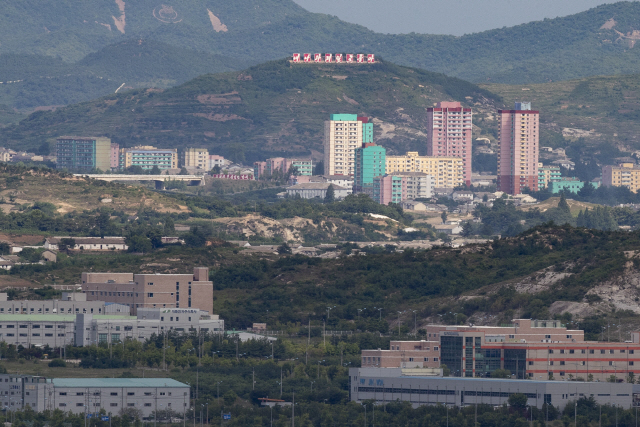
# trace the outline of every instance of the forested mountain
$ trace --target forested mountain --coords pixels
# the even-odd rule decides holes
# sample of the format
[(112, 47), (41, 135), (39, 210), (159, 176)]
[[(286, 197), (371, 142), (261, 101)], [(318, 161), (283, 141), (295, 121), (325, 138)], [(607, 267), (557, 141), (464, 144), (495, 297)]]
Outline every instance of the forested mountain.
[(107, 46), (75, 63), (67, 63), (58, 58), (43, 55), (23, 54), (0, 54), (0, 103), (20, 109), (32, 109), (38, 107), (64, 105), (91, 100), (114, 92), (122, 85), (124, 90), (143, 87), (167, 88), (176, 85), (203, 74), (229, 71), (242, 68), (248, 64), (244, 61), (190, 49), (176, 47), (152, 40), (130, 40)]
[(332, 113), (353, 113), (373, 117), (376, 122), (376, 138), (392, 152), (404, 152), (408, 149), (425, 152), (424, 137), (426, 130), (426, 108), (441, 100), (461, 100), (478, 108), (493, 109), (500, 98), (491, 93), (463, 80), (418, 69), (403, 67), (387, 62), (360, 65), (332, 64), (292, 64), (284, 59), (259, 65), (240, 72), (203, 75), (177, 87), (163, 91), (154, 89), (127, 91), (90, 102), (73, 105), (50, 112), (35, 112), (18, 125), (0, 129), (0, 140), (5, 140), (8, 146), (24, 149), (38, 148), (46, 141), (53, 143), (56, 137), (66, 134), (87, 134), (108, 136), (123, 146), (145, 144), (176, 148), (203, 146), (236, 160), (250, 162), (271, 155), (299, 155), (321, 157), (323, 121)]
[(89, 2), (77, 0), (42, 1), (38, 0), (6, 0), (0, 20), (0, 53), (24, 53), (51, 56), (74, 62), (109, 45), (127, 40), (155, 40), (178, 47), (205, 51), (256, 63), (287, 56), (294, 52), (331, 52), (352, 51), (374, 53), (400, 64), (421, 67), (474, 81), (515, 82), (540, 82), (603, 74), (634, 73), (640, 63), (640, 48), (635, 46), (640, 28), (640, 2), (626, 2), (604, 5), (579, 14), (457, 37), (417, 34), (392, 35), (376, 33), (361, 26), (344, 22), (333, 16), (310, 13), (289, 0), (185, 0), (160, 3), (149, 0), (97, 0)]

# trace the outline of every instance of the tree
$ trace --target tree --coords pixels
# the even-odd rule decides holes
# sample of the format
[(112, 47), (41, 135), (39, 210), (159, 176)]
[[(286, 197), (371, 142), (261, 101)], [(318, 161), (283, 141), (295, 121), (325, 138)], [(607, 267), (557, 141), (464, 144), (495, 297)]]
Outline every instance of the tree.
[(152, 251), (153, 246), (151, 241), (148, 237), (141, 235), (134, 235), (125, 240), (128, 246), (128, 252), (143, 253), (147, 253)]
[(164, 224), (164, 231), (165, 235), (168, 235), (170, 233), (175, 233), (175, 224), (172, 218), (171, 217), (167, 217)]
[(284, 243), (278, 247), (277, 250), (279, 254), (283, 255), (288, 254), (292, 254), (292, 250), (290, 246), (286, 243)]
[(526, 408), (527, 404), (527, 397), (525, 394), (521, 393), (515, 393), (508, 397), (508, 403), (511, 407), (519, 412), (523, 412)]
[(464, 237), (468, 237), (472, 235), (473, 233), (473, 227), (471, 223), (471, 221), (466, 221), (463, 225), (462, 233), (461, 233)]
[(141, 167), (137, 165), (135, 165), (128, 167), (126, 170), (127, 173), (135, 175), (139, 175), (144, 174), (144, 171)]
[(220, 166), (218, 165), (216, 165), (212, 168), (211, 173), (212, 174), (220, 174), (221, 170)]
[(179, 175), (188, 175), (188, 172), (186, 168), (184, 167), (182, 167), (180, 171)]
[(335, 191), (333, 185), (331, 183), (327, 189), (326, 194), (324, 200), (325, 203), (333, 203), (335, 200)]
[(314, 168), (313, 175), (317, 175), (317, 176), (325, 174), (324, 173), (324, 162), (322, 161), (318, 161), (320, 162), (317, 162)]
[(156, 165), (154, 165), (150, 172), (150, 175), (160, 175), (161, 173), (161, 172), (160, 168)]
[(492, 372), (491, 373), (491, 378), (511, 378), (511, 371), (506, 369), (497, 369)]
[(235, 403), (236, 399), (237, 399), (237, 395), (233, 390), (229, 390), (223, 395), (223, 399), (226, 405), (229, 406)]
[(443, 211), (441, 215), (442, 223), (445, 224), (447, 220), (448, 216), (447, 212), (445, 211)]
[(71, 238), (62, 238), (59, 243), (57, 248), (61, 251), (67, 252), (70, 250), (75, 248), (76, 244), (76, 243), (75, 239)]

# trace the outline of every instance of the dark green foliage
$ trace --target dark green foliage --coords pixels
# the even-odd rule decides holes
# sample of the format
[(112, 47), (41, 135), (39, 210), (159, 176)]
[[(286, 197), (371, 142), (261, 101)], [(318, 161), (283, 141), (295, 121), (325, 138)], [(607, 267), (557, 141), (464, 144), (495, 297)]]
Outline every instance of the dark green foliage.
[(584, 211), (580, 211), (576, 221), (576, 226), (603, 230), (618, 230), (618, 224), (611, 213), (611, 209), (607, 207), (598, 207), (590, 211), (588, 208)]
[(57, 358), (52, 360), (48, 363), (49, 368), (50, 367), (66, 367), (66, 363), (64, 360)]
[(335, 191), (333, 185), (334, 184), (330, 184), (326, 192), (326, 194), (324, 200), (325, 203), (333, 203), (335, 200)]

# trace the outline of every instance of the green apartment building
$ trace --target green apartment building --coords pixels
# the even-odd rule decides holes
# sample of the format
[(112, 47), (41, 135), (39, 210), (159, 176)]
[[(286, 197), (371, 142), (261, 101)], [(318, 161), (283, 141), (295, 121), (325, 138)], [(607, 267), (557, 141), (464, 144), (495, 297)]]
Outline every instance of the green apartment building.
[(581, 181), (576, 178), (563, 178), (557, 181), (552, 181), (549, 185), (550, 191), (552, 194), (556, 194), (562, 191), (570, 192), (576, 194), (584, 187), (585, 183)]
[(56, 145), (57, 169), (63, 169), (89, 171), (97, 169), (104, 171), (110, 170), (111, 166), (111, 138), (97, 137), (62, 136), (57, 139)]
[(373, 188), (374, 178), (385, 175), (386, 171), (386, 148), (371, 143), (363, 143), (362, 147), (355, 149), (354, 178), (354, 193), (366, 193), (373, 197)]

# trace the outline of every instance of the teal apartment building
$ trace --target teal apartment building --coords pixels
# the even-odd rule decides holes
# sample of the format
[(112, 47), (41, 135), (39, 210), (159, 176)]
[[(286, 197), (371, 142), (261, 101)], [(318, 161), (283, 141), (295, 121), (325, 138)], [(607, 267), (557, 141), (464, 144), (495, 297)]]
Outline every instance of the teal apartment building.
[(386, 148), (371, 143), (363, 143), (362, 147), (355, 149), (354, 176), (354, 193), (366, 193), (373, 197), (373, 190), (374, 178), (385, 175), (386, 171)]
[(91, 137), (64, 136), (57, 138), (56, 145), (57, 169), (62, 169), (88, 171), (99, 169), (103, 171), (108, 171), (111, 167), (111, 139), (102, 137)]

